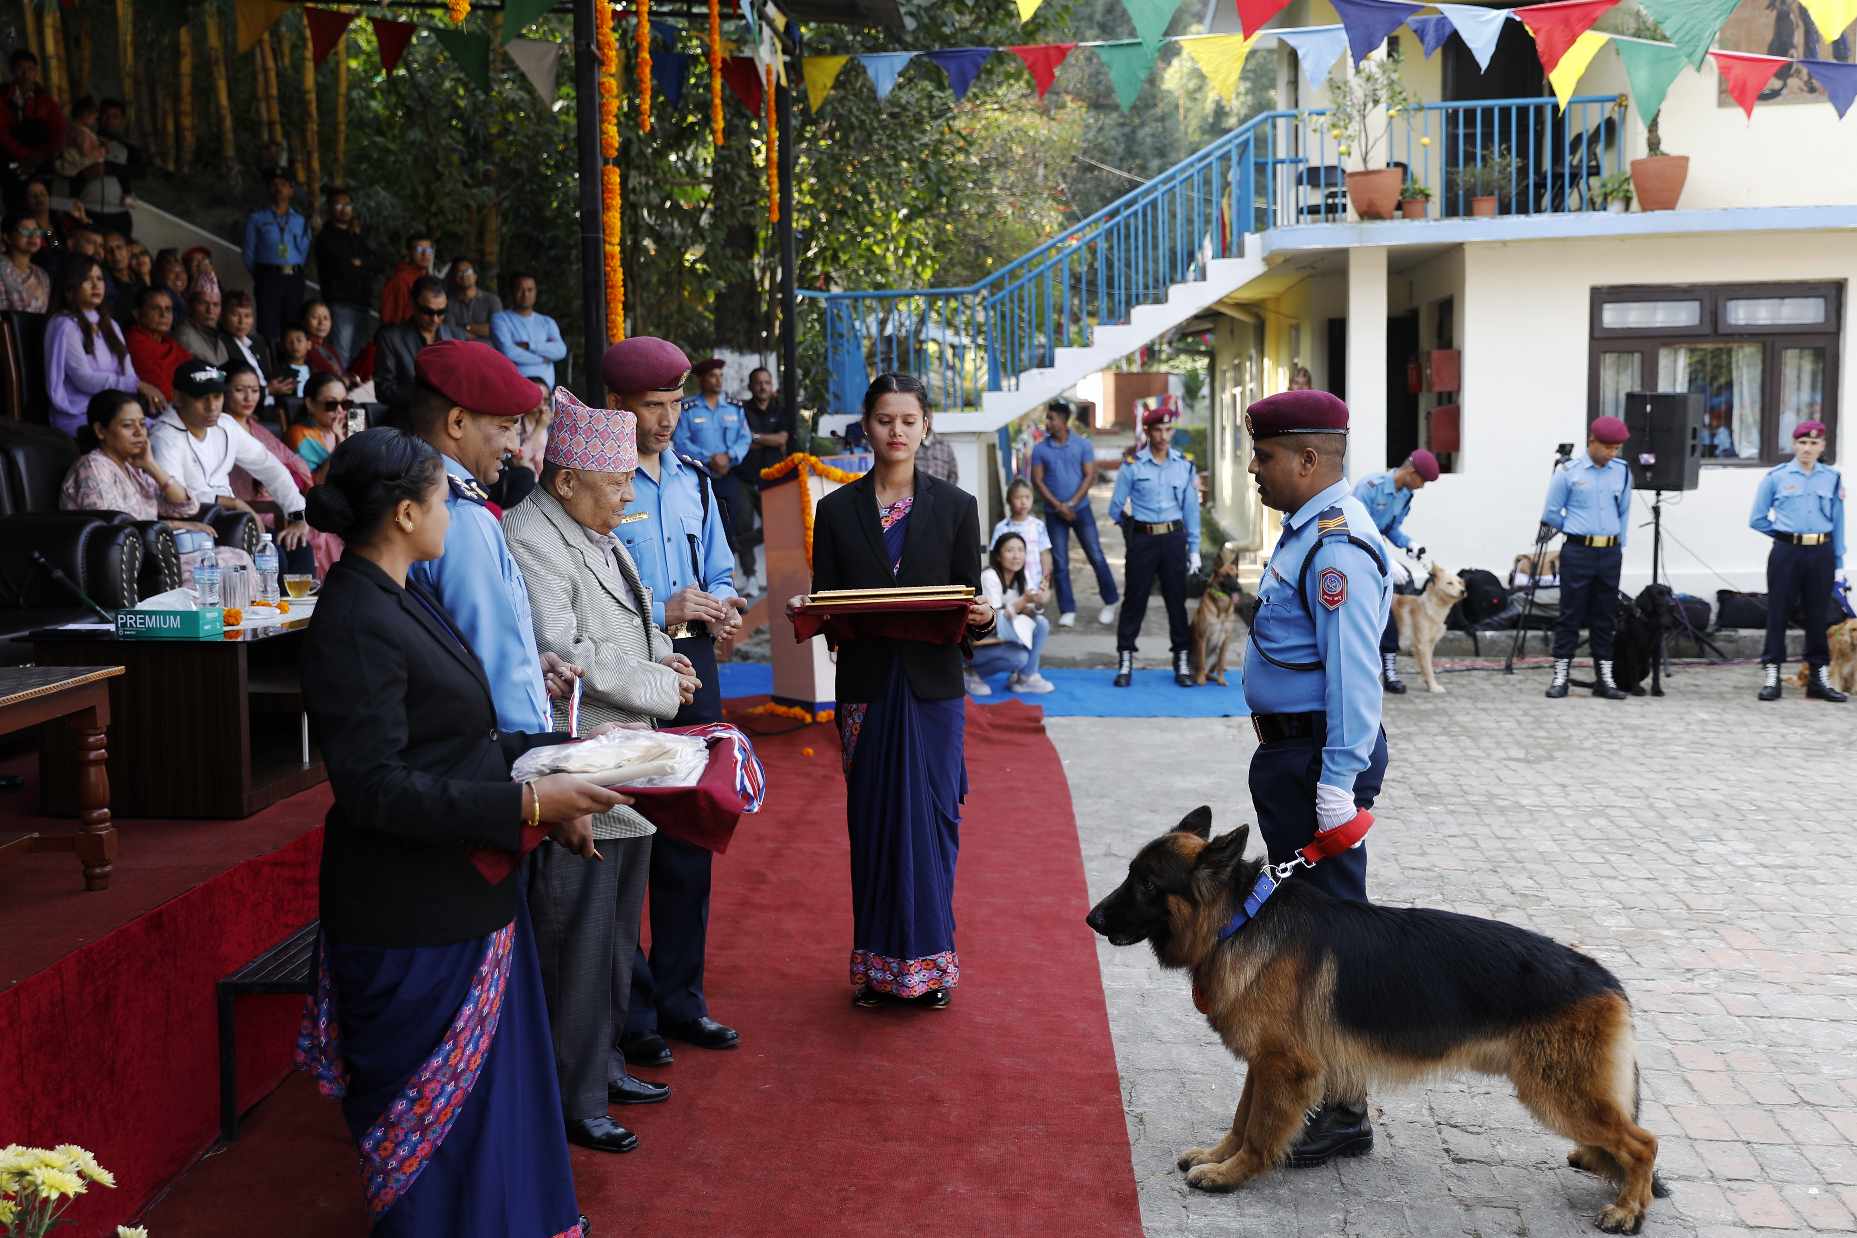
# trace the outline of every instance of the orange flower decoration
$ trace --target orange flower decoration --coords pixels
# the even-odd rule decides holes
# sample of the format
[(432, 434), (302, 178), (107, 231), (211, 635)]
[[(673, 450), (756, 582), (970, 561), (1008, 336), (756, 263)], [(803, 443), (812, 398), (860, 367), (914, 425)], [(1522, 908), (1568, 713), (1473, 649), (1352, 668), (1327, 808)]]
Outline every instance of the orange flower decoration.
[(229, 607), (224, 609), (223, 616), (223, 625), (230, 627), (235, 627), (241, 624), (244, 616), (241, 609), (236, 607)]
[(462, 23), (470, 12), (470, 0), (448, 0), (448, 15), (454, 24)]
[(770, 64), (764, 69), (764, 99), (767, 135), (766, 150), (768, 193), (768, 218), (770, 223), (778, 222), (780, 218), (778, 175), (778, 146), (779, 142), (775, 68)]
[(805, 554), (808, 567), (812, 567), (814, 517), (808, 478), (810, 473), (843, 486), (855, 481), (862, 475), (842, 470), (828, 464), (818, 457), (805, 453), (793, 453), (778, 463), (760, 471), (764, 480), (777, 480), (797, 471), (802, 500), (801, 507)]
[(720, 14), (720, 0), (709, 0), (708, 11), (709, 20), (708, 43), (708, 54), (710, 73), (710, 101), (712, 140), (718, 148), (724, 144), (723, 102), (722, 93), (722, 48)]
[[(624, 277), (621, 245), (622, 233), (622, 193), (619, 167), (607, 161), (601, 171), (602, 203), (602, 249), (604, 284), (607, 300), (607, 330), (609, 343), (624, 339)], [(608, 0), (596, 29), (597, 49), (601, 66), (599, 81), (601, 152), (604, 160), (615, 160), (619, 153), (619, 53), (615, 32), (616, 13), (612, 0)]]
[(639, 125), (641, 133), (649, 133), (652, 128), (652, 112), (653, 84), (650, 45), (649, 0), (637, 0), (636, 19), (636, 56), (637, 64)]

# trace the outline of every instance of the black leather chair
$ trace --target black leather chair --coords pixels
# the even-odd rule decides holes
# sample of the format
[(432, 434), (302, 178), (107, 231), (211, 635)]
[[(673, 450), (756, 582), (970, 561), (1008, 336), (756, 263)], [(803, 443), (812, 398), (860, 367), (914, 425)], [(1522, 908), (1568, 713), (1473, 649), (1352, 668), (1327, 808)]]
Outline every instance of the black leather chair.
[[(58, 512), (62, 481), (79, 454), (73, 440), (49, 427), (0, 422), (0, 517), (11, 514)], [(180, 585), (179, 559), (172, 528), (160, 520), (137, 521), (120, 512), (94, 512), (89, 514), (108, 522), (129, 525), (143, 541), (142, 572), (137, 584), (141, 596), (151, 596)]]
[(97, 621), (100, 617), (77, 595), (79, 591), (106, 612), (135, 605), (140, 598), (138, 579), (142, 568), (143, 540), (133, 524), (114, 522), (89, 512), (17, 513), (0, 519), (0, 665), (27, 662), (31, 650), (24, 637), (33, 629), (75, 621)]
[(49, 419), (44, 343), (49, 316), (21, 311), (0, 312), (0, 410), (15, 420), (45, 425)]

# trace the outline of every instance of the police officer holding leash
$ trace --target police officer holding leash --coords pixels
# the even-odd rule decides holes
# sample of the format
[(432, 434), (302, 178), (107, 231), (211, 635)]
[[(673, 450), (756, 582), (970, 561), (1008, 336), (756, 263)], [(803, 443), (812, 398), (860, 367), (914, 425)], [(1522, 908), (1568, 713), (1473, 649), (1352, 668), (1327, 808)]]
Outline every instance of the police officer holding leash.
[[(1319, 833), (1348, 825), (1375, 800), (1384, 779), (1389, 750), (1382, 724), (1380, 637), (1390, 615), (1391, 587), (1385, 546), (1365, 506), (1351, 494), (1342, 472), (1349, 418), (1345, 403), (1325, 391), (1291, 390), (1253, 403), (1245, 419), (1255, 445), (1249, 468), (1264, 504), (1284, 513), (1283, 532), (1260, 581), (1251, 638), (1257, 658), (1247, 658), (1243, 688), (1259, 743), (1248, 780), (1260, 829), (1272, 863), (1287, 863)], [(1309, 1121), (1286, 1162), (1293, 1167), (1318, 1167), (1337, 1155), (1359, 1155), (1373, 1146), (1364, 1096), (1328, 1096)], [(1311, 883), (1333, 897), (1366, 901), (1367, 851), (1360, 844), (1290, 878)]]

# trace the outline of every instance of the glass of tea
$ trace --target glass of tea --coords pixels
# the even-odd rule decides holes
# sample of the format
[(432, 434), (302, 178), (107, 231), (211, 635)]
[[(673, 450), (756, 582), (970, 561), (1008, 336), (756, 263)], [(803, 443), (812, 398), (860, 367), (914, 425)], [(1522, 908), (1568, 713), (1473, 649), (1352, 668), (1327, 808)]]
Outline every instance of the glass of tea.
[(317, 582), (312, 574), (285, 574), (282, 581), (288, 598), (297, 599), (308, 597), (317, 590)]

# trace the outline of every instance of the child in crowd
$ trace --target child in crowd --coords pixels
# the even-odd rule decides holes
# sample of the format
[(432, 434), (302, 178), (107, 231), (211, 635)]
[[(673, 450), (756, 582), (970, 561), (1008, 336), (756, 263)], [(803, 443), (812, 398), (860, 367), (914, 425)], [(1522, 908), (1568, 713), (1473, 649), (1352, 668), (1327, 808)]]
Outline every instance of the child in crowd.
[(223, 299), (222, 288), (209, 250), (203, 246), (194, 246), (181, 255), (184, 269), (187, 273), (189, 294), (202, 290), (209, 291), (214, 297)]
[(1039, 660), (1050, 629), (1050, 619), (1041, 613), (1044, 590), (1028, 586), (1026, 541), (1018, 532), (1008, 531), (996, 538), (989, 555), (989, 567), (981, 573), (981, 593), (1000, 615), (999, 641), (976, 644), (966, 687), (975, 696), (990, 695), (991, 689), (984, 681), (984, 676), (1008, 670), (1007, 691), (1025, 694), (1045, 694), (1055, 687), (1039, 673)]
[(539, 379), (532, 380), (538, 391), (539, 402), (536, 408), (519, 419), (517, 429), (518, 438), (517, 463), (540, 475), (554, 413), (551, 386)]
[(309, 349), (309, 339), (306, 329), (300, 324), (293, 323), (284, 327), (280, 341), (277, 369), (281, 375), (293, 375), (295, 380), (294, 395), (301, 398), (311, 373), (307, 360)]
[(1025, 572), (1027, 587), (1032, 590), (1041, 590), (1051, 571), (1051, 542), (1043, 520), (1032, 513), (1033, 489), (1029, 481), (1022, 478), (1012, 482), (1007, 491), (1009, 515), (994, 525), (990, 541), (996, 544), (1005, 533), (1016, 533), (1022, 538), (1025, 549)]

